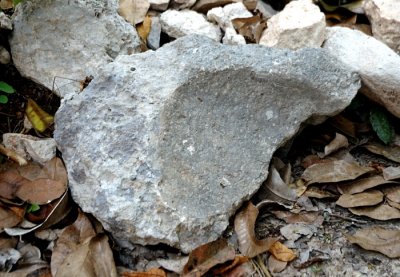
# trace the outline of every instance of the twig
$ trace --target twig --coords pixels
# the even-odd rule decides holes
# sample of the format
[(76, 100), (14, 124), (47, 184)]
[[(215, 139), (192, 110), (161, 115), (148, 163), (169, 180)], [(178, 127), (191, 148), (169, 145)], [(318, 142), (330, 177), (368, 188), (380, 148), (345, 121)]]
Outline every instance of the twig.
[(6, 156), (12, 160), (16, 162), (21, 166), (26, 165), (27, 163), (27, 161), (22, 157), (14, 151), (5, 147), (4, 145), (0, 144), (0, 153), (4, 154)]

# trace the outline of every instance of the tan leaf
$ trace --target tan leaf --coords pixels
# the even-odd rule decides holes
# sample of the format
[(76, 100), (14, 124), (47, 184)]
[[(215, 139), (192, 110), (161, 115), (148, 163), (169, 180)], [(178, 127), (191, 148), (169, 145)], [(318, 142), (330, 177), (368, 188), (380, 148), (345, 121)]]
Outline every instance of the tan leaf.
[(287, 264), (287, 262), (285, 261), (281, 261), (277, 259), (272, 255), (270, 255), (270, 256), (268, 259), (268, 269), (273, 273), (278, 273), (282, 271), (286, 268)]
[(294, 260), (296, 258), (296, 254), (290, 249), (288, 248), (283, 244), (278, 241), (276, 241), (271, 247), (269, 250), (269, 251), (276, 259), (280, 261), (287, 262)]
[(377, 190), (371, 190), (369, 191), (368, 191), (356, 194), (344, 194), (340, 196), (336, 203), (338, 205), (347, 208), (365, 206), (372, 206), (381, 203), (383, 200), (383, 194), (381, 191)]
[(382, 176), (377, 175), (372, 177), (364, 178), (353, 181), (346, 183), (339, 184), (337, 187), (339, 192), (343, 194), (353, 194), (362, 192), (368, 189), (376, 187), (385, 184), (393, 183), (394, 182), (389, 182), (385, 180)]
[(375, 154), (381, 155), (385, 157), (390, 160), (400, 163), (400, 147), (398, 146), (387, 146), (379, 144), (369, 144), (364, 146), (366, 149)]
[(12, 149), (7, 148), (2, 144), (0, 144), (0, 153), (6, 156), (20, 165), (20, 166), (24, 165), (28, 164), (27, 163), (26, 159), (19, 154), (15, 151)]
[(277, 238), (267, 238), (259, 241), (256, 237), (254, 227), (255, 229), (255, 223), (259, 212), (257, 208), (249, 201), (244, 207), (236, 216), (234, 222), (234, 228), (236, 233), (238, 237), (239, 247), (240, 252), (244, 255), (250, 258), (254, 257), (261, 253), (268, 251), (271, 246), (279, 239)]
[(0, 237), (0, 249), (13, 248), (15, 248), (17, 246), (18, 240), (16, 237), (13, 237), (3, 236), (4, 234)]
[(25, 112), (28, 118), (35, 130), (42, 132), (46, 130), (54, 121), (54, 117), (49, 114), (43, 110), (41, 108), (36, 102), (31, 99), (28, 99), (28, 101)]
[(86, 277), (103, 276), (118, 277), (113, 257), (113, 254), (109, 245), (107, 235), (101, 234), (88, 239), (83, 243), (78, 245), (76, 249), (68, 255), (58, 269), (55, 277), (66, 277), (75, 276)]
[(280, 219), (284, 220), (285, 222), (290, 224), (293, 223), (308, 223), (321, 222), (322, 224), (321, 219), (323, 222), (323, 217), (318, 213), (320, 212), (304, 212), (298, 213), (298, 214), (287, 211), (271, 211), (274, 215)]
[(400, 230), (387, 229), (376, 226), (359, 230), (353, 235), (346, 235), (347, 239), (352, 243), (358, 244), (363, 248), (369, 250), (377, 251), (391, 258), (400, 258)]
[(341, 181), (352, 180), (366, 173), (373, 171), (375, 169), (368, 167), (364, 167), (359, 165), (355, 163), (351, 163), (341, 160), (332, 161), (325, 163), (315, 164), (307, 168), (303, 173), (302, 178), (309, 182), (307, 184), (318, 183), (338, 182)]
[(0, 204), (0, 229), (13, 227), (19, 224), (23, 220), (24, 216), (25, 209), (22, 207), (8, 207)]
[(205, 244), (193, 250), (189, 255), (189, 259), (183, 270), (182, 276), (187, 277), (192, 277), (202, 276), (207, 272), (214, 266), (234, 259), (235, 257), (235, 251), (233, 247), (228, 245), (227, 241), (223, 239), (220, 239), (215, 241)]
[(323, 189), (313, 186), (309, 186), (303, 195), (307, 197), (315, 198), (320, 199), (331, 198), (335, 198), (338, 196), (332, 193), (327, 190)]
[(282, 179), (279, 173), (275, 168), (275, 167), (271, 166), (267, 180), (265, 184), (266, 188), (268, 189), (275, 194), (282, 198), (290, 201), (294, 201), (297, 199), (297, 195), (296, 191), (290, 188)]
[(33, 203), (41, 205), (46, 204), (62, 196), (67, 189), (66, 185), (58, 181), (50, 179), (35, 179), (37, 180), (25, 182), (17, 189), (16, 196), (23, 200), (33, 204)]
[(366, 216), (375, 219), (380, 220), (384, 220), (399, 219), (400, 217), (400, 210), (385, 204), (379, 204), (381, 205), (371, 207), (349, 208), (350, 211), (354, 214), (362, 216)]
[(4, 10), (11, 9), (15, 6), (13, 6), (13, 1), (11, 0), (1, 0), (0, 3), (0, 9)]
[(323, 159), (321, 158), (317, 155), (313, 154), (314, 155), (309, 155), (304, 158), (301, 163), (301, 166), (305, 169), (315, 164), (322, 163), (324, 163), (332, 161), (332, 159), (330, 158)]
[(151, 30), (151, 24), (152, 20), (150, 16), (147, 15), (144, 19), (144, 21), (136, 26), (136, 29), (139, 36), (144, 43), (147, 43), (147, 38)]
[(392, 187), (388, 187), (383, 189), (383, 193), (385, 194), (386, 198), (394, 202), (399, 203), (400, 203), (400, 186), (394, 186)]
[(48, 161), (42, 165), (32, 162), (29, 163), (25, 166), (18, 167), (17, 170), (23, 177), (32, 181), (39, 179), (51, 179), (56, 181), (60, 181), (62, 183), (66, 185), (68, 181), (67, 172), (63, 163), (60, 158), (56, 157)]
[(145, 272), (122, 272), (120, 275), (120, 276), (125, 277), (167, 277), (167, 275), (165, 271), (161, 269), (160, 269), (153, 268)]
[(394, 202), (389, 199), (386, 199), (387, 203), (392, 207), (400, 210), (400, 203), (398, 203)]
[(28, 180), (24, 178), (17, 173), (10, 170), (0, 174), (0, 197), (11, 200), (15, 198), (16, 197), (16, 193), (19, 187), (23, 184), (27, 182)]
[(336, 135), (334, 139), (327, 145), (325, 146), (324, 151), (325, 156), (326, 156), (342, 148), (348, 147), (348, 142), (347, 138), (339, 133), (336, 133)]
[(265, 20), (263, 19), (261, 15), (255, 15), (255, 16), (244, 18), (236, 18), (232, 20), (232, 23), (237, 32), (245, 37), (248, 41), (256, 43), (258, 43), (260, 39), (262, 33), (265, 28), (266, 28), (267, 24)]
[(148, 0), (119, 0), (119, 5), (118, 12), (120, 16), (121, 16), (127, 21), (133, 25), (136, 25), (144, 21), (145, 17), (150, 6), (150, 4)]
[(400, 179), (400, 167), (395, 167), (391, 166), (383, 169), (383, 176), (385, 180), (391, 180)]

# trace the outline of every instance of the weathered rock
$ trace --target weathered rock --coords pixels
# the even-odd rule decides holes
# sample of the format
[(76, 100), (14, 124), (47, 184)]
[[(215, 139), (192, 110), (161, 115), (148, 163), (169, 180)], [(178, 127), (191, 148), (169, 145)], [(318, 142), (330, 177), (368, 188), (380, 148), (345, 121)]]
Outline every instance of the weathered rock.
[(8, 30), (12, 30), (13, 28), (12, 22), (10, 18), (5, 14), (1, 11), (0, 12), (0, 29)]
[(123, 17), (126, 21), (135, 26), (143, 22), (150, 7), (150, 4), (148, 0), (119, 0), (118, 14)]
[(221, 32), (218, 26), (207, 21), (204, 15), (201, 14), (194, 11), (188, 10), (177, 11), (175, 10), (168, 10), (161, 14), (160, 20), (162, 31), (166, 33), (173, 38), (177, 38), (192, 34), (202, 35), (210, 38), (216, 41), (220, 41), (221, 37)]
[(371, 99), (383, 105), (392, 113), (396, 116), (400, 118), (400, 56), (386, 45), (378, 40), (359, 31), (341, 27), (327, 28), (327, 38), (323, 46), (332, 55), (338, 58), (342, 63), (346, 64), (359, 73), (362, 81), (362, 87), (361, 92)]
[(395, 51), (400, 54), (400, 1), (396, 0), (366, 0), (364, 4), (364, 9), (366, 14), (371, 22), (372, 30), (374, 37), (381, 41), (385, 43), (391, 48)]
[(268, 22), (268, 28), (264, 30), (259, 43), (266, 46), (273, 47), (294, 49), (298, 49), (306, 47), (320, 47), (324, 39), (326, 22), (325, 24), (325, 15), (319, 10), (318, 6), (314, 5), (310, 0), (301, 0), (297, 1), (293, 1), (285, 6), (284, 10), (270, 18)]
[(7, 49), (0, 45), (0, 64), (8, 64), (10, 62), (11, 58), (10, 54), (7, 50)]
[(254, 16), (246, 9), (246, 8), (243, 3), (240, 2), (238, 3), (229, 4), (223, 7), (224, 8), (220, 7), (214, 8), (208, 11), (207, 16), (207, 17), (209, 21), (215, 22), (224, 30), (227, 28), (231, 28), (233, 29), (234, 27), (231, 21), (236, 18), (246, 18)]
[(235, 29), (231, 28), (226, 28), (225, 33), (225, 34), (222, 40), (223, 44), (236, 45), (246, 44), (246, 40), (245, 40), (244, 36), (241, 35), (236, 33)]
[(34, 1), (24, 1), (18, 5), (14, 15), (14, 31), (10, 39), (11, 53), (15, 65), (21, 74), (42, 84), (52, 90), (54, 81), (56, 86), (56, 93), (67, 98), (80, 90), (80, 82), (74, 82), (69, 79), (81, 80), (90, 75), (95, 76), (99, 67), (114, 60), (120, 54), (129, 54), (139, 51), (140, 40), (134, 27), (117, 14), (118, 1), (114, 0), (104, 1), (87, 0), (73, 1), (56, 0), (50, 1), (32, 0)]
[(151, 29), (149, 34), (147, 38), (147, 43), (149, 47), (150, 48), (154, 50), (158, 49), (160, 46), (161, 29), (161, 25), (159, 16), (153, 16), (151, 19)]
[(181, 10), (190, 8), (195, 4), (196, 0), (173, 0), (171, 1), (172, 3), (171, 8)]
[(272, 6), (265, 2), (261, 0), (258, 0), (256, 8), (265, 18), (269, 18), (278, 13), (277, 11), (272, 8)]
[(8, 148), (13, 150), (25, 159), (28, 160), (33, 160), (39, 163), (44, 163), (50, 160), (55, 157), (56, 151), (56, 141), (52, 138), (45, 138), (41, 139), (33, 136), (16, 133), (4, 133), (3, 136), (3, 144)]
[(226, 46), (200, 36), (189, 36), (165, 45), (157, 50), (129, 56), (120, 56), (112, 63), (106, 65), (84, 91), (71, 100), (63, 102), (56, 116), (55, 137), (67, 167), (72, 195), (83, 210), (94, 214), (120, 243), (130, 242), (145, 244), (166, 243), (187, 252), (199, 245), (217, 239), (228, 225), (229, 219), (240, 205), (254, 194), (267, 177), (269, 161), (275, 150), (293, 136), (305, 120), (319, 124), (325, 117), (338, 113), (348, 105), (359, 89), (359, 78), (322, 49), (307, 49), (294, 52), (255, 45)]
[(170, 1), (168, 0), (149, 0), (150, 6), (151, 9), (159, 11), (165, 11), (168, 7)]
[(194, 10), (203, 13), (207, 14), (206, 13), (213, 8), (217, 7), (221, 7), (227, 4), (234, 3), (232, 2), (237, 2), (237, 0), (198, 0), (194, 6), (191, 8)]

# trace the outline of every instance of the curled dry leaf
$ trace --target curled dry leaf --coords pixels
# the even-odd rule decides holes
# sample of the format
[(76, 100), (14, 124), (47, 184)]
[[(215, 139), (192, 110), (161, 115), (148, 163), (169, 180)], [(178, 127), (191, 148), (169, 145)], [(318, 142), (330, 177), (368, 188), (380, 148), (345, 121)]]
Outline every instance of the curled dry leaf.
[(395, 167), (391, 166), (383, 169), (383, 176), (385, 180), (391, 180), (400, 179), (400, 167)]
[(313, 155), (309, 155), (304, 158), (301, 163), (301, 166), (305, 169), (315, 164), (329, 162), (333, 160), (335, 160), (330, 157), (325, 159), (320, 158), (318, 155), (312, 154)]
[(342, 148), (348, 147), (349, 144), (347, 138), (339, 133), (336, 133), (336, 135), (334, 139), (327, 145), (325, 146), (324, 151), (325, 156), (326, 156)]
[(127, 21), (133, 25), (139, 24), (140, 23), (144, 21), (145, 17), (150, 6), (150, 4), (148, 0), (119, 0), (119, 5), (118, 12), (120, 16), (121, 16)]
[(234, 221), (234, 225), (235, 231), (238, 237), (239, 247), (240, 252), (244, 255), (250, 258), (254, 257), (261, 253), (268, 251), (271, 246), (279, 239), (277, 238), (267, 238), (259, 241), (256, 237), (254, 227), (255, 229), (255, 223), (259, 212), (257, 208), (249, 201), (240, 212), (236, 216)]
[(282, 179), (279, 173), (275, 168), (275, 167), (271, 166), (269, 173), (268, 178), (265, 184), (266, 188), (278, 196), (282, 198), (290, 201), (294, 201), (297, 199), (297, 195), (296, 191), (289, 187)]
[(337, 182), (341, 181), (352, 180), (366, 173), (373, 171), (374, 169), (370, 167), (364, 167), (359, 165), (355, 163), (350, 163), (341, 159), (336, 161), (332, 161), (325, 163), (315, 164), (307, 168), (303, 173), (302, 178), (309, 182), (307, 184), (320, 183)]
[(398, 203), (394, 202), (389, 199), (386, 199), (387, 203), (392, 207), (400, 210), (400, 203)]
[(270, 256), (268, 259), (268, 266), (269, 270), (273, 273), (278, 273), (282, 271), (286, 268), (287, 264), (287, 262), (281, 261), (277, 259), (272, 255), (270, 255)]
[(49, 203), (54, 200), (62, 196), (67, 189), (66, 185), (58, 181), (50, 179), (36, 179), (35, 181), (25, 182), (19, 187), (16, 193), (16, 196), (23, 200), (33, 204), (34, 203), (39, 205), (43, 205)]
[(10, 200), (14, 199), (16, 197), (16, 193), (19, 187), (23, 184), (27, 182), (28, 180), (24, 178), (17, 173), (13, 171), (9, 170), (0, 174), (0, 197)]
[(256, 43), (259, 43), (263, 30), (266, 28), (267, 24), (260, 14), (254, 16), (246, 18), (236, 18), (232, 20), (232, 23), (237, 32), (245, 37), (248, 41)]
[[(230, 261), (223, 264), (211, 270), (211, 275), (214, 276), (232, 276), (232, 274), (231, 274), (235, 269), (239, 267), (243, 264), (247, 263), (249, 260), (249, 258), (244, 256), (236, 256), (233, 261)], [(244, 275), (238, 275), (241, 276), (246, 276)]]
[(362, 192), (368, 189), (376, 187), (385, 184), (393, 183), (387, 181), (381, 176), (377, 175), (372, 177), (364, 178), (353, 181), (346, 183), (339, 184), (337, 187), (339, 192), (343, 194), (353, 194)]
[(28, 99), (28, 101), (25, 112), (28, 118), (35, 130), (42, 132), (46, 130), (54, 121), (54, 117), (49, 114), (43, 110), (41, 108), (36, 102), (31, 99)]
[(338, 196), (324, 189), (319, 188), (314, 186), (309, 186), (303, 195), (307, 197), (315, 198), (320, 199), (331, 198), (335, 198)]
[(375, 219), (380, 220), (384, 220), (399, 219), (400, 217), (400, 210), (397, 209), (386, 204), (379, 204), (381, 205), (371, 207), (349, 208), (349, 209), (353, 214), (362, 216), (366, 216)]
[(0, 229), (13, 227), (17, 225), (23, 221), (25, 210), (23, 207), (8, 207), (1, 204), (0, 205)]
[(363, 248), (369, 250), (377, 251), (391, 258), (400, 258), (400, 230), (394, 230), (382, 228), (377, 226), (359, 230), (353, 235), (348, 235), (346, 236), (349, 241), (354, 244), (354, 243), (359, 245)]
[(385, 193), (386, 198), (394, 202), (399, 203), (400, 203), (400, 186), (395, 186), (391, 187), (388, 187), (383, 189), (384, 195)]
[(386, 146), (379, 144), (368, 144), (364, 146), (366, 149), (375, 154), (384, 156), (385, 157), (390, 160), (400, 163), (400, 147), (398, 146)]
[(227, 241), (223, 239), (220, 239), (215, 241), (205, 244), (195, 249), (190, 253), (188, 261), (183, 270), (182, 276), (187, 277), (198, 277), (202, 276), (206, 273), (213, 267), (216, 265), (221, 264), (234, 259), (235, 257), (235, 251), (232, 246), (228, 245)]
[(6, 148), (4, 145), (0, 144), (0, 153), (6, 156), (12, 160), (20, 165), (20, 166), (24, 165), (28, 164), (27, 163), (26, 159), (18, 154), (18, 153), (11, 149)]
[(290, 249), (288, 248), (283, 244), (278, 241), (276, 241), (271, 247), (268, 251), (278, 260), (280, 261), (287, 262), (294, 260), (296, 258), (296, 254)]
[(343, 116), (344, 115), (339, 114), (329, 119), (328, 122), (335, 128), (345, 134), (354, 138), (356, 138), (357, 134), (357, 128), (355, 123)]
[(343, 207), (348, 208), (364, 206), (372, 206), (381, 203), (383, 200), (383, 194), (381, 191), (377, 190), (371, 190), (369, 191), (368, 191), (356, 194), (345, 194), (341, 195), (339, 199), (337, 200), (336, 204)]
[(149, 34), (151, 30), (151, 21), (152, 23), (151, 17), (147, 15), (144, 19), (144, 21), (136, 26), (136, 29), (139, 36), (144, 43), (147, 43), (147, 39)]

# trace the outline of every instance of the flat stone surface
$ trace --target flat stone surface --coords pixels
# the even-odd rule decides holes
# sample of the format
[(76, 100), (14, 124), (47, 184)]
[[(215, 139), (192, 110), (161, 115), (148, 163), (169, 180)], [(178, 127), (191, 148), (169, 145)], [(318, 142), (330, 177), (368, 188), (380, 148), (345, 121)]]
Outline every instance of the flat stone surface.
[(305, 49), (294, 52), (255, 45), (226, 46), (201, 36), (186, 36), (156, 50), (130, 56), (120, 56), (113, 62), (103, 67), (97, 76), (82, 93), (63, 103), (56, 115), (55, 138), (67, 167), (71, 191), (74, 199), (84, 211), (94, 214), (121, 244), (133, 243), (148, 244), (166, 243), (187, 252), (202, 244), (217, 239), (228, 226), (230, 218), (240, 206), (254, 194), (267, 177), (269, 161), (274, 151), (292, 137), (299, 129), (302, 121), (320, 123), (327, 117), (338, 113), (349, 104), (360, 86), (358, 76), (321, 49)]
[(352, 68), (359, 73), (362, 80), (362, 88), (360, 91), (368, 97), (386, 107), (391, 113), (400, 118), (400, 56), (386, 45), (378, 40), (359, 31), (341, 27), (332, 27), (327, 29), (327, 38), (323, 46), (332, 55), (336, 57), (343, 63)]
[(249, 12), (242, 2), (238, 2), (240, 3), (234, 3), (226, 5), (223, 7), (217, 7), (212, 9), (208, 11), (207, 16), (208, 20), (212, 22), (216, 22), (224, 31), (226, 28), (230, 28), (234, 29), (234, 27), (232, 23), (232, 20), (238, 18), (248, 18), (253, 16), (253, 14)]
[(53, 82), (55, 86), (55, 92), (62, 97), (70, 97), (81, 89), (79, 81), (90, 75), (95, 76), (99, 67), (114, 60), (120, 54), (129, 54), (139, 52), (140, 41), (134, 27), (117, 14), (118, 0), (99, 1), (95, 0), (82, 0), (72, 1), (58, 0), (50, 1), (35, 0), (31, 1), (23, 1), (17, 8), (14, 15), (14, 31), (9, 41), (14, 64), (22, 75), (31, 79), (53, 90)]

